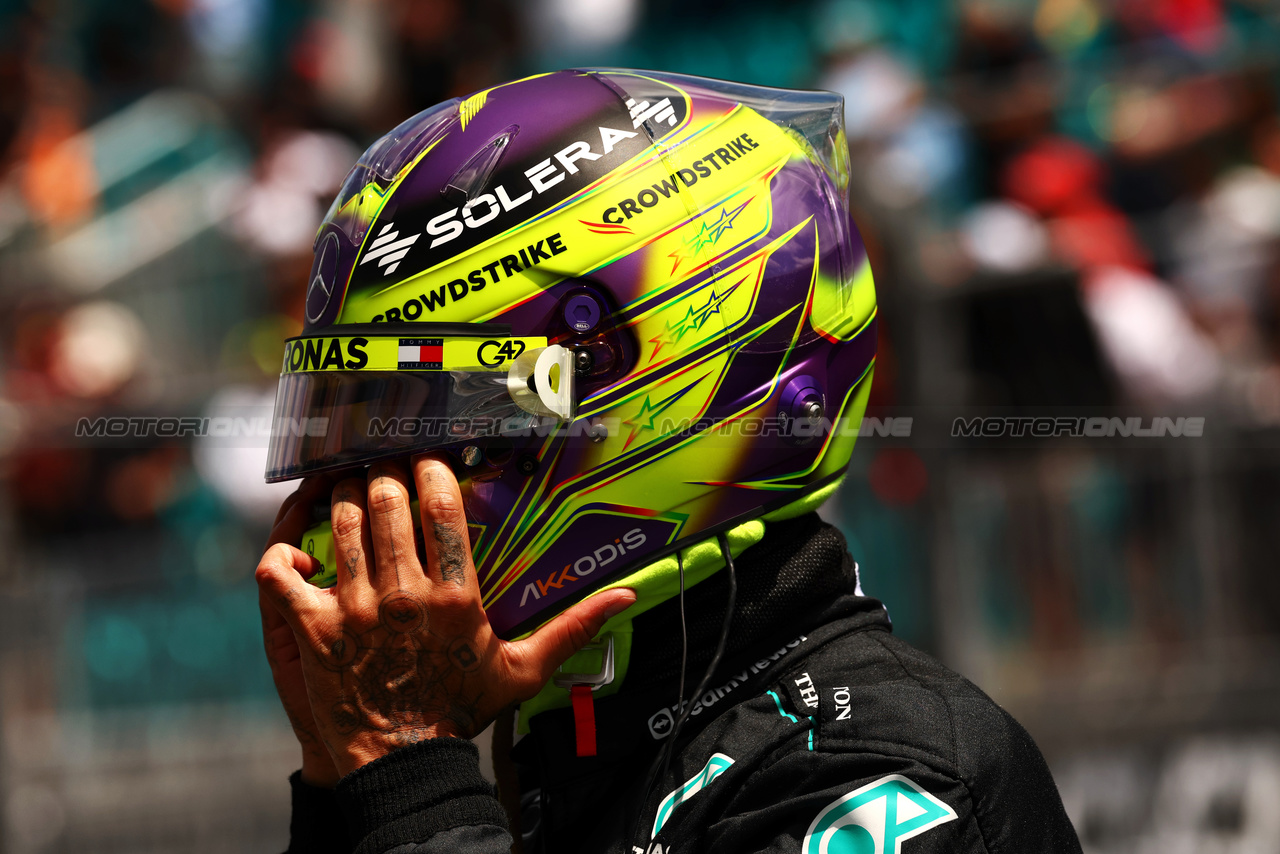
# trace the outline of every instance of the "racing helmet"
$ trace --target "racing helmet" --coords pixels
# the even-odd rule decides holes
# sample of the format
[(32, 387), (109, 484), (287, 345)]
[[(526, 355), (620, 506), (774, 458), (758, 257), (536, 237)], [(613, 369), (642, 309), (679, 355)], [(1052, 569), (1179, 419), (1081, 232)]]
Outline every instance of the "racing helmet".
[(846, 469), (869, 393), (876, 347), (874, 287), (866, 253), (847, 209), (848, 162), (840, 96), (827, 92), (783, 90), (647, 71), (590, 68), (538, 75), (439, 104), (403, 122), (360, 156), (317, 232), (301, 335), (286, 342), (266, 477), (274, 482), (432, 449), (448, 453), (459, 476), (484, 605), (495, 632), (509, 639), (531, 630), (580, 599), (694, 543), (833, 487)]

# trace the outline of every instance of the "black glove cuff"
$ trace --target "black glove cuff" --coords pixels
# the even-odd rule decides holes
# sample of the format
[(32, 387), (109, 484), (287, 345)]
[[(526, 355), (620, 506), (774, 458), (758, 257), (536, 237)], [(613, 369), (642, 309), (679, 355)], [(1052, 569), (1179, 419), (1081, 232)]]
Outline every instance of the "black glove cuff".
[(292, 812), (290, 824), (290, 841), (288, 852), (300, 854), (348, 854), (352, 849), (349, 835), (340, 811), (334, 790), (313, 786), (301, 781), (301, 770), (294, 772), (289, 779), (291, 790)]
[(382, 851), (397, 845), (422, 842), (443, 831), (466, 825), (489, 824), (507, 830), (506, 817), (496, 797), (495, 788), (480, 774), (478, 749), (469, 740), (454, 738), (435, 738), (400, 748), (354, 771), (339, 782), (335, 791), (351, 837), (358, 841), (357, 851)]

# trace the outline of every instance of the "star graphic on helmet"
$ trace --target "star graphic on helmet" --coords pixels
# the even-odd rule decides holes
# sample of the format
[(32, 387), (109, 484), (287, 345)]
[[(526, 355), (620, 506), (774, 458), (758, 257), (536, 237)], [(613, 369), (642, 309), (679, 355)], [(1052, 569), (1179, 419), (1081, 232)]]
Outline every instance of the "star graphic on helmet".
[(706, 304), (695, 313), (691, 311), (692, 328), (696, 330), (701, 328), (712, 314), (719, 314), (721, 305), (737, 288), (746, 278), (740, 280), (718, 295), (713, 290)]
[(684, 317), (674, 323), (668, 322), (663, 330), (647, 340), (655, 345), (650, 357), (650, 361), (656, 361), (658, 354), (664, 345), (669, 344), (673, 345), (679, 342), (688, 331), (701, 329), (709, 317), (720, 312), (720, 305), (745, 281), (745, 277), (719, 294), (713, 288), (705, 305), (695, 310), (691, 304), (688, 308)]
[(673, 259), (672, 276), (676, 273), (682, 261), (693, 258), (705, 247), (715, 245), (726, 231), (732, 228), (734, 221), (754, 198), (747, 200), (731, 211), (723, 207), (718, 220), (712, 224), (702, 221), (696, 233), (684, 241), (684, 246), (670, 253), (669, 257)]
[(655, 426), (655, 420), (700, 382), (705, 379), (705, 375), (696, 379), (688, 385), (656, 403), (655, 404), (647, 393), (638, 413), (633, 418), (625, 420), (624, 424), (631, 428), (630, 433), (623, 448), (624, 452), (642, 430), (657, 430), (660, 425)]
[(666, 323), (663, 329), (647, 341), (655, 345), (650, 357), (650, 361), (656, 361), (659, 353), (665, 345), (674, 345), (679, 339), (683, 333), (684, 327), (684, 320), (677, 323)]

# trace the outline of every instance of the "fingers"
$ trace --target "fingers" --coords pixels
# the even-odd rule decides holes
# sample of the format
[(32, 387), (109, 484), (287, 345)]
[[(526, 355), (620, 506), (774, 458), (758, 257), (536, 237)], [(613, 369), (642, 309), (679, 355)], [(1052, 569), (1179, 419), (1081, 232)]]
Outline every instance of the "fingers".
[(264, 590), (259, 588), (259, 605), (264, 637), (280, 626), (287, 626), (286, 622), (276, 607), (270, 600)]
[(337, 589), (340, 600), (365, 599), (361, 594), (368, 591), (372, 573), (376, 572), (372, 559), (373, 554), (366, 505), (366, 482), (359, 478), (350, 478), (337, 483), (332, 494), (331, 521), (337, 564)]
[(392, 463), (377, 463), (368, 472), (368, 498), (367, 505), (370, 524), (372, 545), (377, 558), (377, 566), (373, 574), (373, 586), (381, 592), (403, 589), (423, 578), (422, 568), (417, 558), (413, 531), (407, 475), (403, 467)]
[(624, 611), (636, 601), (636, 594), (630, 589), (615, 589), (589, 598), (568, 609), (525, 640), (507, 645), (508, 654), (515, 657), (514, 668), (520, 687), (530, 695), (537, 692), (546, 683), (561, 664), (595, 637), (608, 619)]
[(262, 621), (263, 638), (269, 664), (273, 671), (279, 666), (290, 663), (301, 656), (293, 630), (264, 592), (259, 590), (259, 604)]
[(422, 455), (412, 459), (412, 468), (419, 502), (428, 577), (446, 589), (455, 588), (471, 593), (479, 591), (472, 565), (468, 530), (461, 494), (456, 477), (444, 459), (434, 455)]
[(265, 548), (280, 543), (297, 544), (301, 539), (302, 535), (310, 525), (312, 508), (317, 501), (322, 500), (330, 482), (328, 476), (318, 475), (304, 479), (297, 490), (284, 500), (278, 512)]
[[(288, 544), (280, 543), (269, 548), (258, 565), (255, 576), (260, 591), (266, 598), (266, 604), (273, 607), (295, 633), (305, 637), (316, 638), (323, 635), (323, 623), (327, 621), (323, 600), (324, 592), (306, 583), (305, 578), (319, 570), (319, 563), (315, 558)], [(264, 629), (271, 618), (268, 610), (263, 609)]]

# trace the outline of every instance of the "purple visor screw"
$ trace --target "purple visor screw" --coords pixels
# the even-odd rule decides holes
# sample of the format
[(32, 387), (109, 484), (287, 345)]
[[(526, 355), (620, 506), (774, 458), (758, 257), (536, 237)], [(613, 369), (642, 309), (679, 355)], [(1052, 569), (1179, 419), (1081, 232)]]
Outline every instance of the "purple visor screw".
[(595, 298), (587, 294), (579, 294), (574, 296), (565, 304), (564, 315), (566, 323), (577, 333), (585, 333), (591, 331), (599, 321), (601, 312), (599, 304)]

